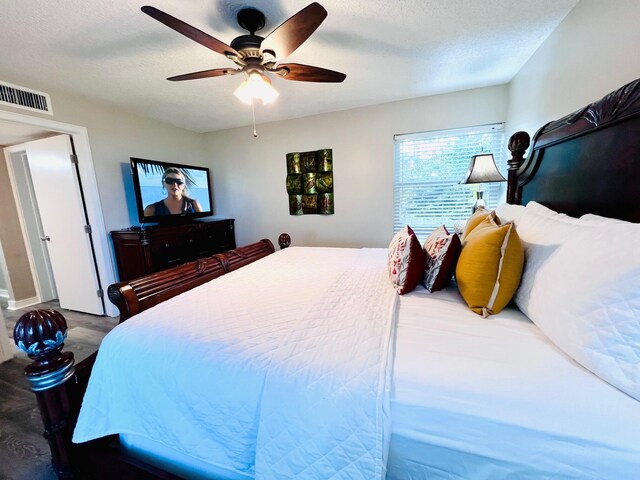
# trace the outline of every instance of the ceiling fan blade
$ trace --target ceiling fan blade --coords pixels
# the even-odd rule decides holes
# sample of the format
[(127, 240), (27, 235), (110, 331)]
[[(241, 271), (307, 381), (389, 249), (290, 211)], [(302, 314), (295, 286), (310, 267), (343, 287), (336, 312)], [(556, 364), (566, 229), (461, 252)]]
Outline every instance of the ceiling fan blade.
[(312, 33), (317, 29), (327, 16), (327, 11), (319, 4), (314, 2), (297, 13), (284, 22), (272, 32), (262, 41), (261, 48), (263, 52), (267, 50), (273, 52), (277, 58), (284, 58), (288, 56), (307, 40)]
[(225, 56), (229, 55), (239, 56), (238, 52), (233, 48), (221, 41), (178, 19), (151, 6), (144, 6), (140, 9), (148, 15), (176, 31), (191, 39), (212, 50)]
[(293, 63), (286, 63), (277, 65), (278, 70), (283, 69), (283, 73), (278, 72), (284, 79), (288, 80), (314, 82), (340, 83), (346, 78), (346, 74), (335, 71), (313, 66)]
[(171, 77), (167, 78), (167, 80), (172, 81), (178, 81), (199, 79), (206, 78), (217, 77), (227, 75), (232, 75), (240, 72), (240, 69), (231, 69), (220, 68), (216, 69), (213, 69), (190, 73)]

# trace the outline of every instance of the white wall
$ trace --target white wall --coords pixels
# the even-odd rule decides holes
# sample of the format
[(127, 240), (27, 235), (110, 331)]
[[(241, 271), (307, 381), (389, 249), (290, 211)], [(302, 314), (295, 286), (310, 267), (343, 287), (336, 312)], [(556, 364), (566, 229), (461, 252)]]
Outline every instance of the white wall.
[(507, 131), (525, 130), (532, 135), (542, 125), (572, 112), (598, 99), (621, 86), (640, 77), (640, 0), (581, 0), (551, 35), (544, 42), (509, 84), (509, 107)]
[[(290, 233), (295, 246), (387, 246), (393, 232), (393, 190), (394, 134), (468, 126), (505, 121), (507, 109), (507, 86), (496, 86), (416, 99), (268, 124), (258, 126), (258, 138), (254, 139), (250, 128), (240, 128), (206, 134), (207, 155), (211, 160), (216, 215), (236, 218), (236, 240), (240, 246), (267, 237), (275, 243), (280, 232)], [(316, 150), (323, 148), (333, 148), (335, 215), (290, 216), (288, 208), (288, 197), (285, 186), (287, 152)]]

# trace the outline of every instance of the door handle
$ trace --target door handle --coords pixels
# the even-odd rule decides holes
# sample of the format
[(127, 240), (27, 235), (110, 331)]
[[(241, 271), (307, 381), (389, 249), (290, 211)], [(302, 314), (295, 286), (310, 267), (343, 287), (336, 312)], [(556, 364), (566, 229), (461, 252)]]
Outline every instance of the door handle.
[(41, 237), (39, 238), (43, 241), (50, 241), (50, 237), (48, 236), (43, 236), (45, 237)]

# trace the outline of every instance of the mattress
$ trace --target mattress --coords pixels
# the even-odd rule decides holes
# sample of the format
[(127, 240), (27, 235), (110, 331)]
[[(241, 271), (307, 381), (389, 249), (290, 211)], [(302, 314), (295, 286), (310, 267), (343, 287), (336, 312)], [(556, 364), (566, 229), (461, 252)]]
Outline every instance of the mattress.
[[(640, 461), (640, 403), (596, 377), (561, 352), (517, 309), (507, 308), (501, 314), (484, 319), (468, 310), (454, 287), (431, 294), (419, 286), (415, 291), (400, 297), (391, 398), (392, 429), (387, 474), (388, 479), (498, 479), (505, 478), (626, 479), (637, 478)], [(188, 478), (251, 478), (225, 469), (223, 465), (208, 465), (139, 436), (121, 435), (123, 446), (138, 457)]]
[(516, 308), (507, 308), (498, 315), (483, 319), (468, 310), (455, 288), (431, 294), (421, 288), (400, 298), (392, 397), (392, 435), (388, 466), (388, 479), (541, 479), (635, 479), (640, 475), (640, 403), (595, 376), (560, 351)]

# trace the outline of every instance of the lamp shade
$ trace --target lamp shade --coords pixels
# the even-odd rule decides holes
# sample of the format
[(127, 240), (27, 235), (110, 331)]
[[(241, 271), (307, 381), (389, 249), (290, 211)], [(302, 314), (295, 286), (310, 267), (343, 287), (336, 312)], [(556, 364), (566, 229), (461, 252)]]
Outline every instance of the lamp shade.
[(465, 175), (464, 179), (459, 183), (464, 184), (502, 182), (506, 181), (497, 168), (492, 154), (480, 154), (472, 157), (468, 170)]

